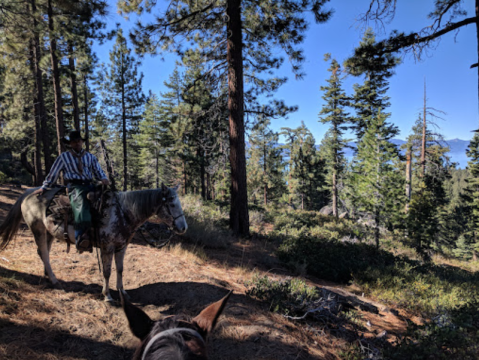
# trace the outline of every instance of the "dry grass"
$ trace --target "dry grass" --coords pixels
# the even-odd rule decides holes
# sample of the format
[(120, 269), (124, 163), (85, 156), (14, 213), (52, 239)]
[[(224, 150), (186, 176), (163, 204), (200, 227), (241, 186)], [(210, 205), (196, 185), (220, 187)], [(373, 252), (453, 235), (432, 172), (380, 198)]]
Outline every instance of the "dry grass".
[[(338, 350), (346, 348), (347, 342), (331, 333), (320, 334), (300, 322), (292, 322), (279, 315), (268, 312), (268, 306), (245, 296), (245, 281), (250, 279), (254, 271), (278, 278), (288, 274), (260, 241), (239, 242), (228, 239), (233, 243), (225, 249), (203, 248), (194, 242), (183, 243), (176, 238), (168, 248), (158, 249), (150, 247), (139, 241), (130, 245), (126, 254), (124, 282), (133, 302), (140, 306), (154, 319), (171, 314), (195, 315), (208, 304), (219, 299), (230, 289), (235, 291), (209, 343), (210, 359), (339, 359)], [(0, 359), (129, 359), (137, 342), (128, 329), (125, 317), (119, 307), (107, 305), (100, 296), (102, 280), (95, 254), (77, 254), (74, 250), (68, 255), (64, 244), (55, 243), (51, 253), (52, 266), (65, 291), (53, 290), (43, 276), (43, 266), (37, 254), (32, 236), (27, 229), (0, 256)], [(368, 320), (380, 324), (369, 329), (371, 337), (385, 328), (403, 332), (406, 323), (387, 314), (381, 316), (369, 314)], [(0, 187), (0, 222), (20, 192)], [(309, 284), (318, 285), (321, 281), (309, 278)], [(111, 277), (110, 286), (115, 290), (115, 276)], [(118, 299), (118, 294), (113, 290), (113, 297)], [(388, 316), (389, 322), (379, 322)]]
[(446, 258), (440, 255), (434, 255), (433, 258), (434, 263), (435, 263), (439, 265), (444, 265), (456, 267), (472, 272), (476, 272), (479, 271), (479, 261), (467, 261), (449, 258)]

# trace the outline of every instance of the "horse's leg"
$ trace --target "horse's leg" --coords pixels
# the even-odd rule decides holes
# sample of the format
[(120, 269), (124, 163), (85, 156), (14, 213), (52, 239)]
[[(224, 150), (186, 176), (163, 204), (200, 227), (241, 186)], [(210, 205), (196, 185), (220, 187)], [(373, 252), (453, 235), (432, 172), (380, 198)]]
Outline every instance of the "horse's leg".
[(114, 301), (110, 294), (109, 287), (109, 281), (111, 273), (112, 262), (113, 256), (113, 251), (106, 250), (102, 249), (101, 255), (103, 267), (103, 277), (104, 277), (103, 281), (104, 281), (102, 293), (105, 297), (105, 301), (109, 302), (113, 302)]
[[(47, 231), (46, 233), (46, 237), (47, 249), (48, 254), (50, 253), (54, 237)], [(46, 266), (44, 266), (44, 274), (47, 278), (49, 276), (47, 270)], [(41, 256), (39, 250), (38, 252), (41, 258)]]
[(35, 241), (37, 245), (37, 252), (43, 262), (45, 275), (47, 275), (50, 280), (52, 284), (55, 288), (61, 288), (59, 283), (53, 272), (50, 264), (49, 253), (53, 239), (53, 237), (47, 232), (45, 228), (41, 229), (36, 227), (32, 227), (32, 231), (34, 235)]
[(128, 295), (124, 289), (122, 275), (123, 277), (123, 268), (124, 258), (126, 251), (126, 246), (125, 248), (115, 254), (115, 260), (117, 275), (117, 290), (122, 293), (123, 297), (129, 299)]

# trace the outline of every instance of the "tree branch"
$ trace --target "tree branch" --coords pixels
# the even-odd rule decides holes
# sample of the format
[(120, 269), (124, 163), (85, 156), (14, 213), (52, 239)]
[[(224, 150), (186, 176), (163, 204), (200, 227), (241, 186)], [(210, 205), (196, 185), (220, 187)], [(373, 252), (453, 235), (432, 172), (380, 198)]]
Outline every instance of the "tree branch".
[(429, 35), (421, 37), (417, 33), (413, 33), (409, 35), (405, 36), (401, 39), (399, 44), (392, 46), (387, 44), (392, 42), (392, 40), (399, 39), (399, 36), (391, 39), (380, 41), (376, 47), (384, 49), (379, 53), (386, 53), (395, 52), (400, 50), (406, 47), (411, 46), (417, 44), (426, 43), (439, 37), (445, 34), (470, 24), (476, 23), (479, 17), (471, 17), (445, 27), (441, 30), (433, 33)]

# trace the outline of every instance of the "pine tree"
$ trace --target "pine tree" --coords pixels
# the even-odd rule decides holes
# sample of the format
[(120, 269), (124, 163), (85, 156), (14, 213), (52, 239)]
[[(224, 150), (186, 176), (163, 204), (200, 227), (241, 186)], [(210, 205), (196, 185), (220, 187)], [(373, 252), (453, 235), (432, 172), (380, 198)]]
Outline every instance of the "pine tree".
[(37, 185), (41, 183), (43, 176), (41, 160), (42, 130), (42, 120), (40, 112), (40, 100), (36, 87), (36, 50), (34, 41), (36, 32), (32, 23), (34, 15), (30, 2), (10, 2), (6, 2), (10, 12), (3, 20), (3, 25), (0, 31), (0, 48), (3, 55), (0, 59), (0, 67), (5, 69), (2, 81), (1, 91), (4, 125), (2, 138), (9, 143), (9, 147), (15, 155), (20, 154), (21, 165), (31, 174), (34, 184)]
[(404, 180), (401, 173), (394, 168), (394, 164), (398, 162), (399, 150), (390, 140), (398, 133), (398, 128), (387, 122), (387, 115), (379, 112), (369, 122), (362, 140), (358, 145), (357, 156), (353, 162), (350, 187), (355, 190), (350, 195), (357, 208), (371, 217), (374, 223), (376, 247), (379, 247), (380, 226), (384, 226), (392, 215), (398, 212), (403, 201), (403, 188), (402, 184)]
[(191, 124), (191, 130), (188, 134), (188, 143), (194, 148), (194, 155), (190, 168), (196, 172), (202, 198), (206, 200), (211, 198), (210, 191), (210, 179), (212, 166), (218, 154), (219, 146), (217, 139), (221, 130), (226, 130), (224, 125), (222, 106), (225, 108), (226, 104), (221, 104), (213, 95), (213, 88), (210, 82), (205, 80), (205, 70), (203, 60), (199, 49), (187, 51), (182, 59), (183, 63), (186, 68), (184, 79), (185, 88), (182, 93), (182, 98), (186, 107)]
[[(210, 45), (205, 47), (204, 56), (211, 64), (211, 71), (220, 70), (228, 77), (228, 96), (231, 181), (230, 226), (235, 233), (245, 235), (249, 234), (249, 221), (247, 200), (244, 112), (245, 107), (244, 70), (260, 74), (280, 67), (282, 58), (273, 55), (273, 48), (278, 47), (283, 48), (293, 62), (293, 70), (299, 74), (299, 64), (303, 59), (302, 53), (296, 46), (303, 41), (303, 34), (306, 29), (305, 11), (311, 9), (318, 23), (328, 20), (331, 12), (320, 12), (323, 1), (294, 1), (290, 0), (281, 2), (238, 0), (226, 0), (212, 3), (202, 0), (196, 2), (180, 1), (168, 8), (164, 15), (157, 17), (157, 22), (146, 26), (139, 25), (136, 30), (134, 36), (141, 52), (157, 52), (157, 36), (164, 46), (182, 53), (183, 49), (177, 40), (185, 36), (187, 40), (202, 39)], [(121, 0), (118, 5), (124, 12), (135, 11), (139, 13), (151, 9), (151, 3), (140, 1)], [(256, 76), (251, 80), (256, 88), (262, 87), (273, 89), (283, 82), (278, 79), (267, 81)], [(247, 35), (242, 41), (244, 30)]]
[(365, 32), (359, 47), (355, 49), (355, 54), (344, 62), (345, 67), (348, 73), (354, 76), (364, 76), (365, 80), (362, 85), (354, 84), (354, 95), (352, 105), (356, 112), (355, 123), (353, 127), (356, 133), (358, 141), (360, 142), (369, 124), (377, 115), (380, 110), (387, 118), (391, 115), (385, 112), (386, 108), (390, 106), (389, 97), (386, 95), (389, 85), (388, 79), (394, 74), (393, 69), (399, 64), (400, 59), (389, 54), (362, 56), (358, 55), (358, 51), (363, 47), (370, 46), (375, 43), (375, 36), (372, 29), (368, 28)]
[(477, 258), (477, 254), (479, 251), (479, 237), (478, 233), (479, 223), (479, 133), (476, 132), (466, 151), (467, 156), (470, 158), (467, 169), (469, 170), (470, 175), (466, 180), (467, 186), (463, 197), (467, 207), (467, 221), (468, 219), (466, 237), (464, 240), (463, 246), (464, 250), (471, 251), (475, 261)]
[(449, 171), (450, 166), (447, 154), (450, 148), (443, 146), (443, 139), (441, 135), (433, 132), (425, 124), (423, 118), (420, 114), (413, 128), (412, 134), (408, 137), (405, 147), (411, 149), (412, 175), (412, 194), (407, 213), (406, 225), (409, 243), (425, 260), (429, 260), (431, 251), (439, 249), (441, 242), (446, 244), (451, 241), (447, 237), (448, 230), (452, 225), (447, 213), (447, 205), (448, 201), (445, 187), (445, 183), (450, 176)]
[(279, 198), (286, 189), (286, 185), (283, 178), (283, 170), (284, 168), (282, 156), (282, 150), (278, 145), (278, 141), (279, 135), (269, 128), (270, 120), (260, 115), (249, 136), (248, 163), (247, 169), (248, 173), (248, 192), (255, 203), (261, 198), (264, 206), (273, 201)]
[[(129, 154), (128, 143), (133, 135), (137, 130), (138, 124), (142, 111), (142, 107), (144, 103), (144, 96), (142, 92), (142, 82), (143, 74), (138, 74), (139, 61), (133, 57), (125, 39), (122, 30), (118, 29), (115, 43), (110, 55), (110, 60), (109, 69), (103, 75), (105, 80), (103, 83), (103, 101), (109, 108), (113, 116), (113, 121), (117, 121), (117, 132), (121, 134), (122, 146), (123, 190), (127, 190), (129, 169), (128, 171), (128, 158)], [(119, 124), (116, 119), (121, 119)]]
[(324, 184), (324, 164), (316, 151), (315, 140), (308, 128), (303, 124), (296, 129), (282, 128), (281, 134), (285, 136), (287, 140), (286, 149), (289, 157), (288, 176), (289, 205), (296, 203), (302, 209), (320, 209), (324, 204), (324, 195), (323, 190)]
[[(328, 183), (330, 184), (333, 213), (333, 216), (338, 217), (338, 179), (340, 175), (344, 170), (344, 154), (343, 150), (348, 141), (343, 138), (343, 134), (348, 128), (347, 124), (351, 121), (345, 111), (345, 107), (349, 105), (349, 100), (342, 88), (341, 79), (341, 67), (337, 61), (333, 58), (330, 68), (327, 70), (331, 72), (331, 76), (328, 82), (329, 86), (321, 86), (321, 91), (325, 92), (322, 97), (326, 103), (319, 114), (321, 123), (326, 124), (330, 124), (330, 128), (328, 132), (328, 149), (325, 153), (329, 171)], [(329, 54), (325, 58), (326, 61), (330, 59)]]
[(165, 173), (168, 173), (169, 168), (165, 158), (165, 153), (172, 142), (171, 135), (169, 132), (169, 124), (166, 119), (162, 115), (160, 102), (158, 98), (155, 94), (150, 94), (147, 102), (145, 106), (143, 117), (139, 124), (139, 131), (136, 138), (140, 148), (140, 154), (141, 174), (143, 181), (147, 187), (153, 186), (159, 189), (161, 181), (165, 181)]
[[(40, 65), (42, 55), (40, 38), (41, 30), (40, 25), (42, 22), (37, 11), (36, 0), (31, 0), (31, 15), (33, 23), (32, 42), (32, 56), (31, 60), (35, 79), (35, 97), (34, 101), (36, 105), (34, 107), (36, 122), (40, 124), (41, 142), (44, 157), (45, 169), (45, 173), (49, 172), (53, 163), (53, 159), (51, 153), (51, 138), (48, 130), (46, 109), (44, 96), (43, 83), (43, 72)], [(36, 145), (38, 148), (40, 144), (37, 136)], [(37, 162), (36, 166), (40, 165)]]

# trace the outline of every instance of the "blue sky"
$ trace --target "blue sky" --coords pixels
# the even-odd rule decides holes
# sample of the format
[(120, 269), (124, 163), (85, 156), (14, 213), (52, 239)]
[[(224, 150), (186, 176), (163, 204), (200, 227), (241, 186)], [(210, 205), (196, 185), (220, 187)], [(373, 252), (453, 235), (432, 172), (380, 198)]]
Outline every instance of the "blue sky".
[[(388, 93), (391, 99), (391, 107), (387, 110), (393, 114), (390, 119), (400, 130), (399, 138), (403, 139), (407, 137), (418, 114), (422, 110), (424, 85), (426, 79), (428, 105), (445, 112), (444, 119), (436, 121), (446, 139), (458, 139), (469, 140), (472, 136), (471, 130), (478, 129), (478, 84), (477, 69), (470, 69), (470, 65), (477, 62), (476, 26), (470, 25), (459, 32), (447, 34), (438, 42), (435, 50), (430, 50), (419, 63), (410, 54), (403, 58), (403, 63), (397, 67), (396, 73), (390, 80), (390, 89)], [(296, 105), (300, 108), (287, 119), (277, 119), (272, 122), (273, 129), (278, 131), (283, 126), (294, 128), (300, 126), (303, 120), (319, 143), (327, 130), (327, 126), (318, 122), (318, 115), (323, 103), (320, 86), (325, 85), (330, 74), (327, 70), (330, 65), (323, 60), (325, 53), (329, 53), (341, 63), (352, 54), (362, 37), (363, 24), (356, 22), (356, 18), (368, 8), (370, 0), (332, 0), (327, 6), (335, 11), (331, 20), (325, 24), (317, 25), (312, 22), (306, 34), (306, 39), (302, 47), (305, 52), (306, 60), (303, 65), (306, 76), (301, 80), (296, 80), (287, 62), (277, 75), (286, 76), (290, 79), (276, 94), (276, 99), (282, 99), (289, 105)], [(431, 23), (427, 16), (433, 9), (434, 0), (403, 0), (398, 2), (396, 16), (381, 34), (376, 28), (377, 39), (385, 37), (393, 29), (406, 32), (417, 31)], [(144, 74), (143, 90), (146, 94), (150, 90), (158, 94), (166, 90), (163, 84), (172, 72), (176, 57), (165, 53), (162, 60), (161, 56), (152, 57), (148, 55), (143, 58), (141, 70)], [(114, 28), (116, 22), (120, 24), (126, 34), (133, 25), (135, 16), (128, 21), (116, 14), (116, 1), (110, 0), (110, 13), (107, 18), (108, 28)], [(114, 40), (101, 46), (96, 46), (95, 50), (101, 62), (109, 63), (108, 54), (113, 45)], [(344, 82), (344, 87), (347, 93), (352, 94), (354, 83), (362, 83), (362, 78), (347, 77)], [(474, 1), (467, 1), (464, 8), (471, 17), (474, 13)]]

